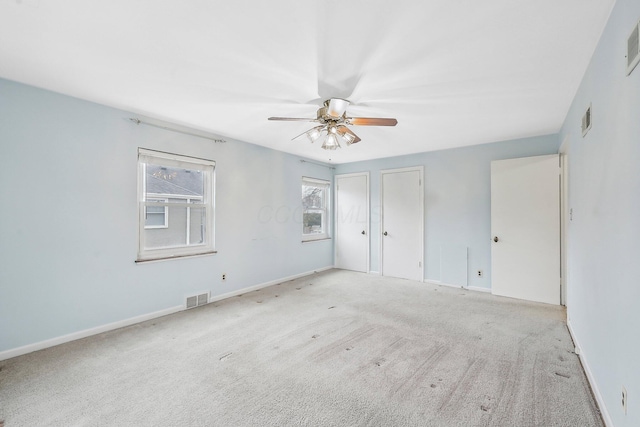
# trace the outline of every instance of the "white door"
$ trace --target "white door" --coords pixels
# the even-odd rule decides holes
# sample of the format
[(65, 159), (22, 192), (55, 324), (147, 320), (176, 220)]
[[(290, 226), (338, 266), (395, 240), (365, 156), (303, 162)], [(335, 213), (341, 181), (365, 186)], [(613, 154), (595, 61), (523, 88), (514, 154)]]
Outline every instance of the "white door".
[(336, 246), (335, 263), (337, 268), (365, 272), (369, 272), (369, 196), (368, 173), (358, 174), (336, 175), (335, 179), (336, 187)]
[(560, 304), (560, 217), (559, 196), (560, 178), (558, 154), (497, 161), (491, 162), (491, 217), (492, 243), (492, 294), (552, 304)]
[(423, 281), (423, 199), (422, 181), (423, 171), (421, 167), (382, 171), (382, 192), (381, 196), (382, 216), (382, 275)]

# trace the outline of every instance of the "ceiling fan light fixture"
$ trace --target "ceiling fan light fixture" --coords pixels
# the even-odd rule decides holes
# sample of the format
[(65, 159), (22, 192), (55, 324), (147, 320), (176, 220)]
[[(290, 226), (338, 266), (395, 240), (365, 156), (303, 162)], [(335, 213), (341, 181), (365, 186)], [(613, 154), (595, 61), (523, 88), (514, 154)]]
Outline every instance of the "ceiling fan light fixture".
[(360, 142), (361, 138), (348, 128), (347, 125), (366, 126), (394, 126), (398, 124), (396, 118), (348, 117), (346, 113), (346, 108), (350, 105), (350, 101), (340, 98), (332, 98), (324, 101), (323, 106), (318, 109), (315, 119), (294, 118), (286, 117), (269, 117), (268, 120), (291, 121), (306, 121), (319, 123), (321, 124), (296, 136), (291, 140), (295, 140), (305, 134), (312, 144), (313, 143), (323, 139), (321, 147), (326, 150), (334, 150), (341, 147), (340, 143), (343, 142), (348, 146)]
[(340, 147), (339, 143), (335, 134), (331, 133), (329, 133), (326, 138), (321, 148), (322, 148), (326, 150), (334, 150)]
[(326, 114), (331, 117), (338, 119), (342, 117), (345, 113), (348, 106), (350, 104), (349, 101), (339, 98), (333, 98), (329, 100)]
[(348, 146), (355, 142), (355, 134), (345, 133), (341, 135), (341, 136), (345, 142)]
[(316, 142), (321, 136), (322, 132), (322, 128), (313, 128), (305, 133), (305, 134), (311, 142), (312, 143)]

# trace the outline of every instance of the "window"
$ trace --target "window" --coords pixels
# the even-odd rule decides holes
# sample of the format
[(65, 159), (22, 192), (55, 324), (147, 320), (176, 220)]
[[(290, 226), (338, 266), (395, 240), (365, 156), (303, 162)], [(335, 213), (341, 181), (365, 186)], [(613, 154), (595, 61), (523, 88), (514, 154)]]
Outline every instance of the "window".
[(142, 261), (214, 253), (213, 237), (214, 175), (215, 162), (206, 160), (142, 149), (139, 149), (138, 160), (139, 228), (139, 238), (138, 261)]
[(303, 228), (302, 233), (303, 241), (309, 241), (329, 238), (328, 229), (329, 223), (328, 219), (329, 193), (329, 189), (330, 183), (327, 181), (304, 177), (303, 176), (302, 183)]

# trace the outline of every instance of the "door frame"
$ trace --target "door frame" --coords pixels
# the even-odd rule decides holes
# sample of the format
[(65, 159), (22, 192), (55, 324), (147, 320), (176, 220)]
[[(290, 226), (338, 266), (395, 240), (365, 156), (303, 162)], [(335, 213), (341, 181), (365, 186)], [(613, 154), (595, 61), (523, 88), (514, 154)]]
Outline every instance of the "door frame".
[(424, 271), (425, 267), (424, 256), (424, 236), (425, 218), (424, 195), (425, 191), (424, 172), (424, 165), (417, 166), (380, 170), (380, 210), (379, 233), (380, 244), (379, 247), (379, 263), (380, 275), (384, 277), (384, 266), (383, 251), (384, 241), (383, 237), (384, 229), (384, 175), (389, 174), (415, 171), (419, 171), (420, 186), (421, 190), (419, 193), (420, 217), (421, 219), (419, 228), (420, 250), (421, 277), (420, 281), (424, 281)]
[(334, 183), (335, 193), (334, 204), (335, 208), (334, 215), (334, 226), (335, 228), (334, 233), (335, 237), (334, 256), (334, 266), (337, 266), (337, 249), (339, 238), (339, 234), (337, 229), (338, 223), (338, 213), (339, 209), (338, 202), (338, 178), (346, 178), (364, 176), (366, 180), (366, 207), (365, 211), (366, 215), (366, 224), (367, 242), (366, 257), (367, 261), (366, 268), (366, 272), (370, 273), (370, 248), (371, 244), (370, 203), (370, 174), (368, 170), (364, 172), (360, 172), (334, 175)]
[(559, 153), (561, 173), (560, 196), (560, 226), (561, 230), (560, 241), (560, 253), (561, 293), (560, 304), (566, 307), (568, 298), (568, 243), (568, 228), (570, 220), (569, 195), (569, 164), (570, 140), (568, 135), (560, 145)]

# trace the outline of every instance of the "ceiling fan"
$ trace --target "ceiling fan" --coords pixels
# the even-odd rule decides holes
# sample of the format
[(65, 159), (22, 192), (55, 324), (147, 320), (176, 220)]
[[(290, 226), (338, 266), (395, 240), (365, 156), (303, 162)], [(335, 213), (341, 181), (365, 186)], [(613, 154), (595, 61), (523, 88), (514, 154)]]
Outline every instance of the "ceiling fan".
[(347, 117), (346, 110), (350, 103), (349, 101), (339, 98), (332, 98), (325, 101), (323, 107), (319, 108), (315, 119), (301, 118), (273, 117), (269, 117), (268, 120), (282, 121), (305, 121), (321, 123), (321, 124), (293, 138), (293, 140), (305, 134), (312, 143), (317, 141), (324, 137), (322, 148), (328, 150), (334, 150), (341, 147), (339, 141), (343, 141), (349, 146), (362, 140), (346, 126), (348, 125), (363, 126), (395, 126), (398, 121), (394, 118), (379, 118)]

